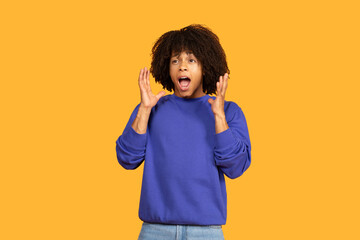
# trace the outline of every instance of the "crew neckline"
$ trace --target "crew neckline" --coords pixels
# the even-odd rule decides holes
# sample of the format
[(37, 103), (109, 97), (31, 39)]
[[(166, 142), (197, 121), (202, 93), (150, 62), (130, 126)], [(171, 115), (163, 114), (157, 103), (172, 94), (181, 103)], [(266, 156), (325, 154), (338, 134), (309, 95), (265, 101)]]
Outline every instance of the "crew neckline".
[(206, 94), (203, 96), (195, 98), (183, 98), (175, 95), (175, 93), (172, 94), (172, 95), (174, 99), (176, 99), (180, 101), (189, 102), (200, 101), (204, 99), (206, 99), (210, 96), (207, 94)]

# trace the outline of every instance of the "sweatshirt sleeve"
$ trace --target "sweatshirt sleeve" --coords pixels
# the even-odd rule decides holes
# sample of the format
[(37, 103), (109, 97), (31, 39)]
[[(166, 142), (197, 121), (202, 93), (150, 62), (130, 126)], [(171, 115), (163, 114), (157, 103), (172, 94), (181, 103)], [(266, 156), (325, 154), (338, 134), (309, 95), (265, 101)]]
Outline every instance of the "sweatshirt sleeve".
[(221, 133), (215, 134), (215, 147), (214, 152), (216, 165), (218, 166), (225, 175), (232, 179), (236, 178), (240, 176), (249, 168), (251, 161), (251, 146), (246, 120), (244, 114), (241, 109), (237, 104), (233, 102), (229, 102), (226, 111), (225, 109), (226, 118), (229, 128)]
[(117, 158), (120, 165), (126, 169), (135, 169), (140, 166), (143, 161), (145, 157), (145, 153), (147, 137), (147, 132), (143, 134), (137, 133), (131, 126), (133, 122), (136, 117), (140, 104), (138, 104), (131, 115), (129, 120), (121, 136), (117, 139), (116, 144), (116, 148)]

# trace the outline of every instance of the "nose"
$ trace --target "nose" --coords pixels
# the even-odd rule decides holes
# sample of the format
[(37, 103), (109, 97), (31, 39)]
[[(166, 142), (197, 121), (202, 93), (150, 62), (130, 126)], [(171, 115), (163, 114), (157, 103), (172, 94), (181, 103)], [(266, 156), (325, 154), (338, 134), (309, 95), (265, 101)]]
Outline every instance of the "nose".
[(183, 61), (181, 62), (179, 67), (180, 71), (187, 71), (187, 66), (185, 62), (186, 61)]

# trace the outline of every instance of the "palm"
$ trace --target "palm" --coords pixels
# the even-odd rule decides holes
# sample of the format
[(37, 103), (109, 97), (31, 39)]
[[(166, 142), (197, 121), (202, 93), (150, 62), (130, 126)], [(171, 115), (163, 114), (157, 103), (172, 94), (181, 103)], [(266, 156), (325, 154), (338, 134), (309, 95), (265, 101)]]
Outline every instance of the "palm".
[(165, 91), (161, 91), (156, 95), (153, 94), (151, 88), (149, 78), (150, 71), (145, 68), (143, 69), (141, 69), (139, 76), (139, 84), (141, 96), (141, 104), (146, 107), (150, 107), (151, 108), (156, 105), (156, 104), (161, 97), (165, 95)]
[(219, 111), (221, 109), (222, 105), (221, 97), (217, 96), (212, 105), (211, 104), (211, 108), (213, 112), (214, 113), (215, 113)]
[(224, 76), (220, 76), (219, 80), (216, 85), (217, 87), (217, 95), (215, 100), (214, 100), (210, 98), (208, 100), (211, 105), (211, 110), (212, 108), (213, 113), (218, 115), (220, 114), (224, 114), (224, 107), (225, 95), (228, 83), (228, 74), (226, 73), (225, 72)]

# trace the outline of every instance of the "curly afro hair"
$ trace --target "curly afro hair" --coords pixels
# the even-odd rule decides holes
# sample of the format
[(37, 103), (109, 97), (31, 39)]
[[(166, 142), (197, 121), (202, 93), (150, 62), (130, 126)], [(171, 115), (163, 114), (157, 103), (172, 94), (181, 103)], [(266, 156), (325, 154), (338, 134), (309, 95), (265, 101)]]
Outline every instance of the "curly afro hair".
[(169, 91), (174, 91), (174, 85), (171, 79), (169, 71), (170, 59), (173, 53), (178, 54), (184, 51), (191, 51), (196, 57), (202, 65), (203, 77), (203, 90), (205, 94), (216, 94), (216, 82), (220, 80), (218, 78), (226, 73), (230, 74), (230, 71), (227, 65), (226, 56), (217, 36), (208, 28), (198, 24), (193, 24), (179, 30), (166, 32), (156, 41), (152, 49), (152, 59), (150, 71), (155, 79), (155, 82), (159, 82), (163, 87)]

